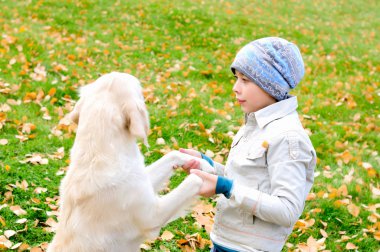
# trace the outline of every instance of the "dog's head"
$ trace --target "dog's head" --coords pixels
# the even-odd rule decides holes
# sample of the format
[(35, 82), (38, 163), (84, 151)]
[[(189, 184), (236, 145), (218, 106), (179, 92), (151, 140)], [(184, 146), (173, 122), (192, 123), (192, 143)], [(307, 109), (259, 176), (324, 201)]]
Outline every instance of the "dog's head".
[(142, 89), (139, 80), (133, 76), (125, 73), (111, 72), (113, 73), (106, 74), (97, 79), (96, 81), (81, 88), (80, 93), (80, 98), (70, 115), (70, 119), (77, 124), (79, 124), (81, 120), (81, 113), (85, 113), (94, 106), (91, 105), (101, 101), (102, 100), (109, 104), (104, 106), (109, 106), (113, 108), (109, 110), (111, 114), (106, 116), (112, 116), (112, 121), (122, 124), (121, 126), (131, 135), (137, 138), (143, 139), (146, 144), (149, 127), (149, 119), (142, 92)]

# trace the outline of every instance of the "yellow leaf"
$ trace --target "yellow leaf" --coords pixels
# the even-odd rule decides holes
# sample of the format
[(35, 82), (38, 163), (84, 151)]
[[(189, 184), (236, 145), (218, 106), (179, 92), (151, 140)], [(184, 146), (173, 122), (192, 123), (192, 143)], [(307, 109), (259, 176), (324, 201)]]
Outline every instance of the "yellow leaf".
[(48, 94), (50, 97), (54, 96), (56, 92), (56, 88), (52, 87), (54, 88), (51, 88), (48, 93)]
[(342, 154), (341, 156), (343, 160), (344, 163), (346, 164), (353, 160), (353, 156), (348, 152), (350, 151), (345, 150)]
[(27, 214), (28, 213), (19, 206), (17, 205), (15, 206), (10, 206), (10, 210), (15, 214), (18, 216)]
[(5, 220), (1, 215), (0, 217), (0, 224), (1, 222), (2, 226), (6, 226), (6, 224)]
[(165, 145), (165, 140), (163, 138), (159, 138), (156, 140), (156, 144), (159, 145)]
[(357, 249), (358, 247), (352, 243), (349, 242), (348, 244), (347, 242), (346, 249), (351, 250)]
[(4, 234), (8, 239), (16, 234), (16, 231), (12, 230), (7, 230), (3, 232), (5, 233)]
[(374, 234), (374, 238), (379, 241), (380, 241), (380, 231), (376, 231)]
[(35, 247), (31, 249), (30, 252), (43, 252), (43, 250), (42, 249), (38, 247)]
[(380, 189), (376, 187), (370, 186), (372, 187), (371, 190), (374, 198), (376, 198), (380, 197)]
[(198, 124), (201, 130), (204, 131), (205, 131), (205, 127), (203, 123), (199, 121)]
[(263, 141), (262, 143), (262, 147), (266, 149), (268, 149), (269, 145), (270, 144), (266, 141)]
[(355, 122), (359, 121), (361, 117), (360, 113), (356, 113), (354, 116), (353, 121), (354, 119), (354, 123)]
[(47, 219), (46, 224), (51, 227), (53, 227), (53, 228), (57, 226), (58, 223), (52, 218), (51, 217)]
[(47, 190), (47, 188), (37, 187), (36, 189), (35, 187), (34, 193), (39, 194), (43, 193), (41, 192), (46, 192)]
[(360, 208), (358, 207), (354, 204), (349, 204), (347, 207), (348, 210), (350, 214), (354, 216), (354, 217), (358, 217), (358, 216), (360, 212)]
[(169, 231), (165, 230), (161, 236), (162, 239), (166, 241), (169, 241), (174, 238), (174, 234)]
[(371, 177), (375, 177), (377, 175), (377, 171), (373, 168), (368, 168), (370, 169), (367, 169), (368, 176)]
[(9, 248), (13, 245), (13, 243), (7, 239), (4, 235), (1, 235), (0, 238), (0, 249), (4, 249)]
[(320, 232), (322, 236), (327, 238), (328, 236), (327, 232), (325, 230), (321, 229), (320, 228)]

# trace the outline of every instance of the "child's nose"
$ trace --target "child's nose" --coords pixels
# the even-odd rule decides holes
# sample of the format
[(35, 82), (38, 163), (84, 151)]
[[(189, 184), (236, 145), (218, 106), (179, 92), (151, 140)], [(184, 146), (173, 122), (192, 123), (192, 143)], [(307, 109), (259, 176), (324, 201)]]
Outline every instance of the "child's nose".
[(240, 92), (240, 88), (239, 81), (237, 80), (234, 85), (233, 88), (233, 92), (235, 93), (239, 93)]

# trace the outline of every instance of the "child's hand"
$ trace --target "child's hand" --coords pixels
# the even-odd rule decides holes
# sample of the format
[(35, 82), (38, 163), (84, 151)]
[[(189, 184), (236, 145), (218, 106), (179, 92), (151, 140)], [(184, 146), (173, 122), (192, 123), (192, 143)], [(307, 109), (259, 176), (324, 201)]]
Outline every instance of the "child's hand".
[(203, 183), (199, 192), (200, 195), (205, 197), (209, 197), (215, 194), (216, 186), (218, 178), (218, 176), (204, 172), (198, 169), (193, 169), (189, 171), (191, 172), (189, 173), (194, 174), (200, 177), (203, 181)]
[[(199, 161), (195, 160), (191, 160), (187, 162), (182, 166), (184, 170), (188, 173), (189, 173), (191, 169), (200, 169), (200, 165)], [(182, 154), (183, 153), (199, 158), (202, 158), (201, 154), (198, 151), (190, 149), (184, 149), (180, 148), (179, 150)]]

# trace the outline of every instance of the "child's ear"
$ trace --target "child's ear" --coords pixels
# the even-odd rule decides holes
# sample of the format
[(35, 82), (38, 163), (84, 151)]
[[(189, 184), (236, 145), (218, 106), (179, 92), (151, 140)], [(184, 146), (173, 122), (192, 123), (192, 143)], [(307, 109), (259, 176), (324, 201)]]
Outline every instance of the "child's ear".
[(127, 102), (126, 102), (123, 107), (123, 113), (125, 116), (126, 127), (130, 134), (136, 137), (136, 138), (140, 138), (144, 140), (145, 144), (147, 142), (147, 138), (149, 127), (149, 119), (147, 110), (145, 105), (143, 101), (139, 101), (131, 100)]

